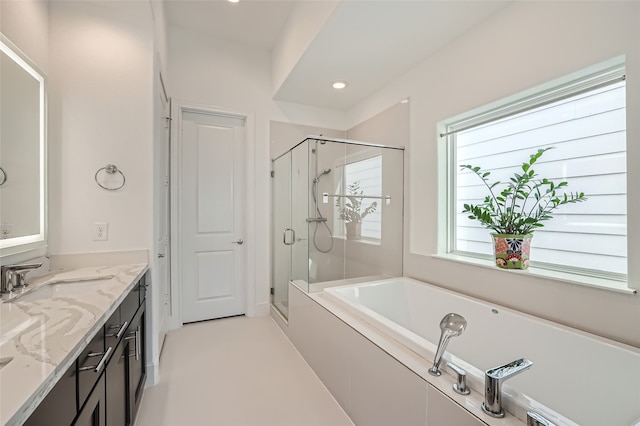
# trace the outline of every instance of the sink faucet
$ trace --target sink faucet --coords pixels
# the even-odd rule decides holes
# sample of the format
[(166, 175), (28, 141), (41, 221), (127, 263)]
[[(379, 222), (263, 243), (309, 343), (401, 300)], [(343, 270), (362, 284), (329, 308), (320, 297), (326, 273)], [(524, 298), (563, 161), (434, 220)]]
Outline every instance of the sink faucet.
[(502, 407), (501, 398), (501, 386), (502, 382), (530, 368), (534, 364), (525, 358), (521, 358), (507, 364), (490, 369), (485, 372), (485, 400), (482, 406), (483, 411), (493, 417), (503, 418), (505, 413)]
[(27, 284), (24, 276), (30, 271), (38, 268), (42, 266), (42, 263), (31, 263), (29, 264), (7, 265), (0, 267), (0, 293), (9, 293), (16, 288), (24, 288)]

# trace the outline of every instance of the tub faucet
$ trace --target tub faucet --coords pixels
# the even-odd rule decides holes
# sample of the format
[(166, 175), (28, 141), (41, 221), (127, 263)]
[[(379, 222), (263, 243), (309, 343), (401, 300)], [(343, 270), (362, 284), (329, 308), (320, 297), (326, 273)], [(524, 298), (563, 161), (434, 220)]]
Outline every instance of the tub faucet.
[(440, 323), (441, 334), (440, 339), (434, 359), (434, 363), (432, 368), (428, 370), (429, 374), (436, 376), (440, 376), (441, 374), (439, 367), (448, 342), (451, 337), (455, 337), (461, 335), (467, 324), (466, 320), (461, 315), (454, 313), (449, 313), (443, 317)]
[(521, 358), (507, 364), (490, 369), (485, 372), (485, 400), (482, 405), (483, 411), (493, 417), (503, 418), (505, 413), (502, 407), (501, 400), (501, 388), (502, 382), (523, 372), (531, 367), (533, 363), (525, 358)]

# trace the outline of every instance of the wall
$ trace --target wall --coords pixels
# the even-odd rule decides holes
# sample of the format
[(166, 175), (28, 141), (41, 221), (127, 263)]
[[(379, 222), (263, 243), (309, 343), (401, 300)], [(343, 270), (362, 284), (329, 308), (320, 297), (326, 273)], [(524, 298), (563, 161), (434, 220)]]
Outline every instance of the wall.
[(7, 37), (17, 46), (46, 74), (48, 73), (49, 57), (49, 45), (48, 41), (49, 29), (49, 1), (43, 0), (22, 0), (20, 1), (0, 1), (0, 31)]
[[(636, 2), (514, 2), (507, 7), (400, 77), (348, 112), (351, 123), (358, 123), (402, 99), (411, 98), (410, 144), (407, 151), (409, 196), (407, 213), (410, 241), (405, 246), (405, 275), (429, 282), (640, 347), (640, 334), (636, 325), (640, 322), (640, 296), (623, 294), (535, 277), (525, 273), (516, 274), (438, 259), (431, 256), (437, 252), (438, 218), (438, 141), (436, 127), (439, 121), (622, 54), (627, 56), (627, 93), (628, 185), (631, 189), (640, 179), (640, 146), (632, 142), (640, 138), (640, 124), (635, 118), (640, 112), (640, 85), (633, 76), (640, 75), (640, 4)], [(640, 287), (640, 265), (631, 259), (640, 249), (640, 192), (628, 193), (628, 242), (630, 287)]]
[[(56, 254), (142, 249), (148, 248), (151, 239), (153, 210), (152, 199), (152, 67), (153, 37), (149, 5), (144, 2), (52, 2), (50, 39), (51, 61), (49, 158), (50, 252)], [(126, 185), (122, 190), (110, 192), (100, 188), (94, 180), (94, 174), (108, 163), (114, 164), (126, 175)], [(109, 222), (108, 241), (93, 241), (94, 222)]]

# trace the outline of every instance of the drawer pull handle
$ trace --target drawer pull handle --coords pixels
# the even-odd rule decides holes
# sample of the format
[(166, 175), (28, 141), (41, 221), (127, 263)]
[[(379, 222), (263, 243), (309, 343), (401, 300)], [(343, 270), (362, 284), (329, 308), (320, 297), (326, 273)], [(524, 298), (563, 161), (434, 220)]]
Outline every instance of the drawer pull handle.
[(94, 370), (94, 372), (99, 373), (102, 369), (107, 360), (113, 351), (113, 347), (108, 347), (107, 351), (103, 353), (90, 353), (86, 356), (93, 357), (103, 355), (97, 365), (85, 366), (79, 368), (79, 371), (83, 371)]
[(130, 357), (135, 355), (135, 360), (138, 361), (140, 357), (140, 326), (138, 326), (134, 332), (133, 330), (133, 336), (129, 336), (124, 339), (126, 340), (135, 339), (134, 345), (135, 349), (134, 352), (129, 354)]
[[(106, 337), (114, 337), (117, 339), (121, 338), (125, 330), (128, 325), (128, 321), (125, 321), (120, 327), (117, 333), (113, 334), (107, 334)], [(118, 327), (119, 326), (112, 326), (110, 327), (114, 329)]]

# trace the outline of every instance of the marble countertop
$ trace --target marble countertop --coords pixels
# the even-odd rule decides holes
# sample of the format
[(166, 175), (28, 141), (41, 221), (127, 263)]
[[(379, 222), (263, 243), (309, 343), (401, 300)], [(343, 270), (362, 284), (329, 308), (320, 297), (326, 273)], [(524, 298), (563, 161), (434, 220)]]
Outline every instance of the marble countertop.
[(130, 264), (127, 265), (82, 268), (65, 271), (55, 271), (34, 279), (24, 294), (3, 295), (0, 305), (0, 424), (6, 426), (19, 425), (25, 421), (108, 319), (148, 268), (147, 264)]

